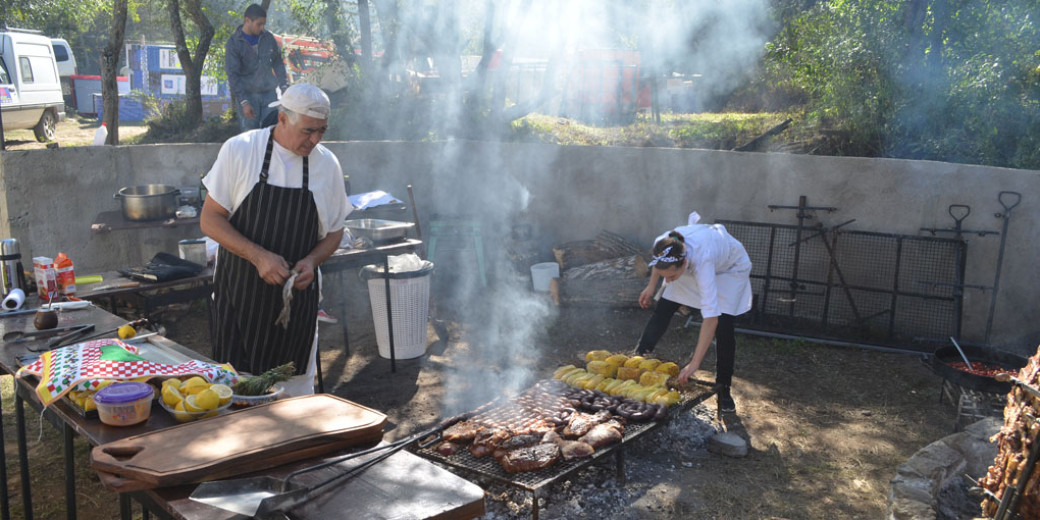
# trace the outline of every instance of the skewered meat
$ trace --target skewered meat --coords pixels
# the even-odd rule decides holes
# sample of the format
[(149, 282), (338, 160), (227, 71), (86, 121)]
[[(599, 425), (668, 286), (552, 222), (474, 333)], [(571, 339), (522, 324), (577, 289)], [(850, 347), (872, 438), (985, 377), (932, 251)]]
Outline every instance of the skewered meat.
[(592, 427), (588, 433), (578, 439), (581, 442), (586, 443), (596, 449), (616, 443), (621, 441), (623, 437), (624, 426), (615, 420), (611, 420), (606, 422), (597, 424)]
[(583, 458), (591, 456), (596, 451), (593, 447), (585, 442), (568, 440), (561, 437), (554, 431), (548, 431), (541, 441), (547, 443), (551, 442), (557, 444), (560, 448), (562, 456), (566, 460), (571, 460), (579, 458)]
[(499, 461), (506, 472), (513, 473), (538, 470), (551, 466), (559, 460), (561, 453), (559, 446), (554, 443), (540, 443), (531, 446), (527, 446), (510, 450)]
[(589, 414), (581, 412), (576, 412), (571, 416), (571, 420), (564, 429), (563, 433), (566, 438), (575, 438), (583, 436), (587, 433), (597, 424), (607, 421), (612, 415), (609, 410), (602, 410), (593, 414)]
[(474, 421), (461, 421), (444, 430), (441, 437), (446, 441), (457, 443), (467, 443), (473, 440), (478, 433), (485, 428)]

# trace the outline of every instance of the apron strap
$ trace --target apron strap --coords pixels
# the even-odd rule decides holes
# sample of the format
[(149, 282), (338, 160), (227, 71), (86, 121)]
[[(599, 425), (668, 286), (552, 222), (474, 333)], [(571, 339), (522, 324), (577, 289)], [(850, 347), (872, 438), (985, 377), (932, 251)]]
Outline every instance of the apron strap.
[[(273, 150), (274, 138), (273, 134), (275, 126), (271, 126), (269, 133), (269, 137), (265, 152), (265, 154), (260, 173), (260, 182), (266, 184), (268, 177), (268, 172)], [(306, 165), (304, 169), (306, 177)]]
[[(266, 184), (268, 179), (268, 173), (273, 150), (274, 138), (273, 133), (276, 126), (271, 126), (269, 134), (269, 139), (266, 147), (265, 154), (260, 173), (260, 182)], [(309, 189), (309, 156), (303, 156), (303, 164), (302, 189)]]

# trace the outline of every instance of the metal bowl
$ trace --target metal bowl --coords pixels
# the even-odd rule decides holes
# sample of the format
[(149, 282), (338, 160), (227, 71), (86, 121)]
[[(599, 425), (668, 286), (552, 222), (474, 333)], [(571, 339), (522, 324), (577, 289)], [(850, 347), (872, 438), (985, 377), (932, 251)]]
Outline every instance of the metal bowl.
[(414, 223), (403, 222), (390, 220), (376, 219), (354, 219), (352, 220), (347, 220), (345, 226), (351, 233), (355, 237), (363, 237), (368, 238), (375, 242), (383, 242), (401, 239), (405, 237), (408, 231), (415, 227)]

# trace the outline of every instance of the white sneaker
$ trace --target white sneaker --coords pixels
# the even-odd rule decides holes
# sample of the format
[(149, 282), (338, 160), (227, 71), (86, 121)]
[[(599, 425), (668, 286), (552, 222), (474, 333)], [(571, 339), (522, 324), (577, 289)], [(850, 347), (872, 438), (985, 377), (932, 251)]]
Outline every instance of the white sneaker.
[(330, 315), (323, 309), (319, 309), (317, 314), (317, 318), (319, 322), (332, 323), (338, 323), (338, 319)]

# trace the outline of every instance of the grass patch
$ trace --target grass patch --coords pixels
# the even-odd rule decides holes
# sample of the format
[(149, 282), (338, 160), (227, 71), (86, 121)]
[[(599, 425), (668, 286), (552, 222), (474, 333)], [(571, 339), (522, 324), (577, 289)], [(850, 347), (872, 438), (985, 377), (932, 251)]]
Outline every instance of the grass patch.
[(747, 143), (789, 118), (795, 119), (801, 116), (784, 113), (710, 113), (682, 114), (666, 113), (661, 115), (661, 121), (657, 122), (647, 114), (639, 114), (631, 124), (615, 126), (596, 126), (569, 119), (539, 114), (532, 114), (513, 122), (514, 139), (521, 141), (539, 142), (563, 145), (592, 146), (651, 147), (697, 148), (730, 150)]

